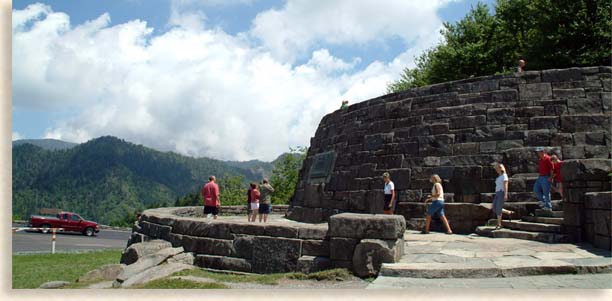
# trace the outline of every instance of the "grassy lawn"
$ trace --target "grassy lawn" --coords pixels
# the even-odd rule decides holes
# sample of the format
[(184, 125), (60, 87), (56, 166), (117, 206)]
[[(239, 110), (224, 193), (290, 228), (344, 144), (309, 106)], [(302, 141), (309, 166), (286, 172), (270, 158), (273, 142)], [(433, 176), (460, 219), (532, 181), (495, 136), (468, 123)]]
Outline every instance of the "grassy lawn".
[[(118, 263), (121, 255), (121, 250), (105, 250), (100, 251), (80, 253), (37, 254), (23, 255), (13, 255), (12, 278), (12, 288), (17, 289), (26, 289), (37, 288), (42, 284), (49, 281), (66, 281), (72, 283), (65, 288), (83, 288), (92, 283), (74, 283), (77, 278), (104, 265)], [(308, 274), (298, 273), (268, 274), (237, 274), (207, 271), (199, 268), (174, 273), (173, 276), (192, 276), (211, 279), (215, 282), (203, 283), (181, 279), (174, 279), (166, 278), (153, 281), (132, 288), (157, 289), (217, 289), (230, 288), (223, 282), (245, 282), (272, 285), (276, 285), (282, 279), (343, 281), (352, 278), (351, 273), (344, 269), (335, 269)]]
[(67, 281), (73, 283), (79, 277), (90, 271), (98, 268), (106, 264), (112, 264), (119, 263), (122, 249), (80, 253), (33, 254), (25, 255), (12, 255), (12, 288), (16, 289), (29, 288), (37, 288), (42, 284), (49, 281)]

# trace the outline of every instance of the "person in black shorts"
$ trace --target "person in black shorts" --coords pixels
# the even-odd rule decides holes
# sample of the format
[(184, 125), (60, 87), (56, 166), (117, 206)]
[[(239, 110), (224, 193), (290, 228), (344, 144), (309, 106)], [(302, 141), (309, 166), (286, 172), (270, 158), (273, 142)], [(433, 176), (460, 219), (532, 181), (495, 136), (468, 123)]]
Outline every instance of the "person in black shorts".
[(394, 187), (394, 183), (390, 180), (390, 175), (386, 171), (383, 175), (384, 183), (385, 181), (384, 190), (384, 213), (387, 214), (393, 214), (395, 209), (395, 203), (396, 196)]

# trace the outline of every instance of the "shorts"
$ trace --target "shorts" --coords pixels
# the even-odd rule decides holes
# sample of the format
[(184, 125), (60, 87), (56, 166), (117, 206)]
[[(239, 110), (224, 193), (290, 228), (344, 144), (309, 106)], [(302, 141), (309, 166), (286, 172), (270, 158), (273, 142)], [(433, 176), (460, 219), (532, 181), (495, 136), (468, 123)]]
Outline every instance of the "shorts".
[(497, 191), (495, 194), (495, 196), (492, 203), (492, 209), (494, 213), (498, 216), (502, 214), (502, 211), (504, 203), (505, 202), (504, 199), (505, 194), (504, 191)]
[(393, 208), (389, 208), (389, 205), (391, 201), (392, 195), (393, 194), (385, 194), (384, 197), (384, 206), (383, 210), (386, 210), (384, 211), (390, 210), (395, 211), (396, 203), (397, 203), (396, 200), (393, 204)]
[(250, 209), (253, 210), (258, 210), (259, 206), (259, 203), (252, 203), (254, 202), (250, 203)]
[(269, 204), (260, 204), (258, 212), (260, 214), (270, 214), (271, 209), (271, 205)]
[(204, 215), (210, 214), (214, 215), (218, 215), (219, 213), (219, 207), (213, 206), (204, 206)]
[(428, 212), (427, 214), (432, 217), (437, 213), (440, 216), (444, 216), (444, 201), (442, 200), (434, 200), (429, 207)]

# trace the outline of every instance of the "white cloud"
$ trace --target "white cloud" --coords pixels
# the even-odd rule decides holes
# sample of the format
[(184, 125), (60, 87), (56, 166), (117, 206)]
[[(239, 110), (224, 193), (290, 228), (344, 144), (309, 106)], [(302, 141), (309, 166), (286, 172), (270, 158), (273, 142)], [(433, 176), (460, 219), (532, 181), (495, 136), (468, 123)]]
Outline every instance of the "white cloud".
[(264, 11), (256, 16), (251, 30), (251, 34), (262, 41), (263, 45), (273, 52), (276, 58), (291, 62), (295, 60), (298, 56), (307, 52), (313, 44), (320, 42), (357, 45), (374, 42), (383, 43), (387, 38), (400, 37), (407, 45), (427, 38), (432, 35), (436, 35), (441, 22), (440, 18), (436, 15), (437, 10), (446, 5), (451, 0), (394, 0), (382, 2), (377, 0), (340, 0), (330, 1), (288, 0), (282, 9)]
[[(404, 66), (412, 64), (413, 55), (437, 40), (438, 22), (428, 34), (420, 33), (414, 36), (425, 38), (389, 63), (374, 61), (362, 70), (355, 70), (359, 57), (347, 61), (334, 56), (324, 46), (310, 52), (306, 64), (296, 65), (280, 59), (273, 49), (255, 46), (247, 34), (229, 35), (219, 29), (206, 29), (204, 14), (193, 17), (178, 8), (172, 28), (159, 36), (151, 36), (152, 30), (145, 21), (135, 20), (110, 27), (110, 17), (106, 14), (84, 24), (73, 26), (66, 14), (54, 12), (47, 6), (30, 6), (23, 10), (14, 11), (13, 26), (13, 78), (14, 106), (53, 110), (75, 110), (79, 113), (70, 118), (59, 121), (45, 132), (46, 137), (78, 142), (105, 135), (114, 135), (133, 142), (164, 150), (170, 150), (193, 156), (207, 156), (222, 159), (242, 160), (255, 159), (272, 160), (291, 146), (308, 145), (322, 116), (339, 108), (341, 99), (348, 99), (353, 103), (384, 94), (387, 83), (396, 79)], [(366, 10), (375, 7), (358, 12), (353, 9), (342, 14), (347, 19), (340, 28), (332, 25), (330, 42), (345, 41), (365, 42), (381, 33), (390, 37), (393, 27), (400, 34), (409, 30), (393, 25), (382, 26), (376, 22), (351, 29), (357, 19), (367, 23)], [(422, 12), (422, 8), (413, 13), (403, 11), (402, 19)], [(310, 22), (316, 24), (320, 17), (314, 13)], [(308, 35), (311, 42), (320, 38), (315, 35)], [(264, 21), (259, 16), (254, 29)], [(341, 37), (343, 30), (353, 38)], [(313, 31), (323, 34), (317, 24)], [(399, 12), (384, 18), (397, 18)], [(349, 18), (349, 13), (356, 13), (357, 17)], [(284, 9), (294, 4), (291, 0)], [(302, 17), (297, 23), (306, 22)]]
[(12, 141), (23, 139), (22, 135), (17, 132), (12, 132)]

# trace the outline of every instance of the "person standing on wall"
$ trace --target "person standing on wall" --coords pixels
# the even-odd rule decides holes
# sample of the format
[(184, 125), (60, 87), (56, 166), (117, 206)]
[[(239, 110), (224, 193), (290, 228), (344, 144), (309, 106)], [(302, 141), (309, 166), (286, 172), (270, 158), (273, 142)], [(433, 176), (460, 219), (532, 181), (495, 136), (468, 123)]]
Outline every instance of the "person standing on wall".
[(425, 204), (430, 201), (432, 201), (427, 213), (426, 220), (425, 229), (421, 232), (424, 234), (428, 234), (429, 232), (431, 221), (433, 216), (437, 213), (445, 226), (447, 230), (446, 234), (452, 234), (452, 231), (448, 221), (444, 213), (444, 191), (442, 185), (442, 180), (437, 174), (433, 174), (430, 178), (430, 182), (434, 184), (432, 188), (432, 192), (430, 196), (425, 200)]
[(263, 222), (266, 223), (271, 210), (271, 195), (274, 191), (274, 188), (268, 183), (268, 179), (264, 178), (260, 187), (260, 199), (261, 203), (259, 207), (259, 222)]
[(216, 182), (216, 178), (214, 175), (209, 177), (209, 182), (203, 186), (201, 192), (204, 202), (204, 214), (207, 219), (211, 213), (216, 220), (219, 213), (220, 204), (219, 193), (219, 188)]
[(251, 200), (250, 205), (251, 213), (250, 217), (249, 222), (255, 222), (259, 207), (260, 192), (259, 192), (257, 188), (257, 184), (253, 183), (251, 183)]
[(544, 147), (537, 147), (536, 150), (539, 160), (539, 164), (538, 169), (539, 175), (534, 185), (534, 191), (542, 209), (550, 211), (552, 210), (550, 191), (551, 189), (551, 183), (553, 179), (551, 176), (553, 173), (553, 164), (549, 155), (545, 153)]
[(495, 163), (494, 167), (498, 175), (495, 181), (495, 194), (492, 205), (492, 209), (496, 215), (497, 221), (496, 229), (500, 229), (502, 226), (501, 222), (502, 218), (502, 214), (507, 214), (510, 218), (514, 211), (510, 211), (502, 208), (504, 204), (508, 199), (508, 189), (509, 179), (504, 165), (499, 163)]
[(550, 157), (553, 164), (553, 173), (552, 178), (554, 179), (555, 185), (551, 186), (553, 190), (560, 194), (561, 198), (563, 198), (563, 190), (562, 183), (563, 179), (561, 173), (561, 168), (563, 163), (564, 162), (560, 160), (556, 154), (552, 154)]
[(389, 215), (394, 213), (396, 196), (394, 185), (394, 184), (390, 179), (390, 175), (387, 171), (383, 174), (384, 184), (384, 214), (389, 214)]
[(524, 70), (526, 63), (527, 62), (523, 59), (519, 59), (518, 63), (517, 72), (520, 73), (526, 71)]

